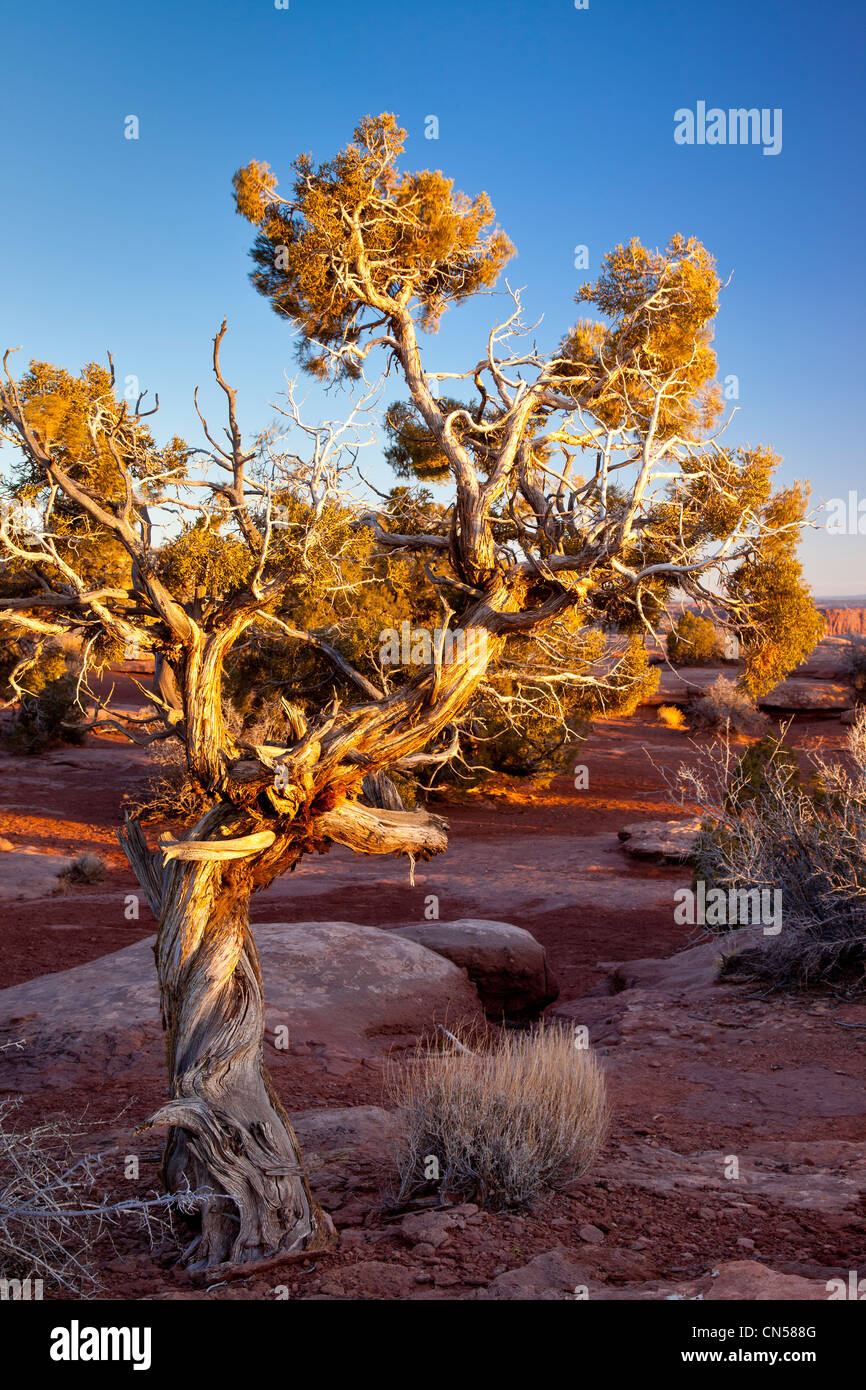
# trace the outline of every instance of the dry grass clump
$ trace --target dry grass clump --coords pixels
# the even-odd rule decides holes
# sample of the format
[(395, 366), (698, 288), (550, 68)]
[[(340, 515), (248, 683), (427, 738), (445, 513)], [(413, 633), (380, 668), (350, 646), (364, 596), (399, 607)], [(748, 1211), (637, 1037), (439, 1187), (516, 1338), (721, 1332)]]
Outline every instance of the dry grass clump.
[(685, 727), (686, 723), (686, 719), (683, 712), (679, 707), (671, 705), (660, 705), (657, 712), (659, 721), (663, 723), (666, 727), (673, 729), (681, 729)]
[(608, 1122), (603, 1074), (592, 1052), (575, 1044), (575, 1035), (563, 1028), (543, 1026), (532, 1032), (506, 1032), (481, 1041), (467, 1033), (452, 1039), (452, 1049), (417, 1059), (391, 1077), (391, 1094), (402, 1116), (403, 1144), (398, 1155), (399, 1204), (432, 1189), (457, 1200), (471, 1200), (490, 1209), (524, 1209), (546, 1193), (571, 1184), (587, 1172), (603, 1143)]
[(106, 865), (101, 857), (91, 852), (84, 852), (76, 857), (60, 877), (68, 883), (87, 884), (98, 883), (104, 879), (107, 871)]
[(760, 734), (767, 726), (768, 721), (748, 694), (733, 680), (720, 675), (708, 688), (704, 696), (694, 700), (689, 709), (690, 723), (697, 730), (748, 737)]

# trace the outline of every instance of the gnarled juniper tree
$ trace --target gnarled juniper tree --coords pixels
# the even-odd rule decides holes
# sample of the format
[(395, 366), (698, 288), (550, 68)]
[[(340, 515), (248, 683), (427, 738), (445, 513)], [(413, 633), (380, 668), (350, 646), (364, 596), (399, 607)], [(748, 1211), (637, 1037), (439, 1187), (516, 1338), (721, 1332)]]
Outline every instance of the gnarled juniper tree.
[[(246, 445), (219, 358), (225, 324), (214, 340), (213, 368), (228, 409), (225, 440), (218, 442), (203, 419), (209, 450), (155, 449), (140, 409), (117, 403), (111, 380), (87, 399), (86, 430), (74, 445), (7, 369), (0, 397), (4, 429), (26, 463), (28, 497), (42, 508), (42, 528), (28, 535), (3, 518), (0, 623), (38, 642), (62, 632), (154, 652), (153, 716), (144, 738), (177, 738), (210, 806), (190, 831), (151, 850), (134, 820), (119, 835), (158, 922), (157, 962), (168, 1049), (170, 1096), (148, 1123), (169, 1128), (164, 1168), (170, 1188), (211, 1188), (193, 1260), (204, 1266), (320, 1246), (333, 1239), (331, 1224), (313, 1201), (291, 1126), (264, 1067), (262, 979), (248, 913), (250, 898), (309, 853), (340, 843), (360, 853), (430, 856), (446, 849), (446, 823), (428, 813), (377, 809), (358, 798), (364, 777), (449, 757), (455, 729), (475, 699), (497, 700), (505, 711), (540, 692), (613, 691), (643, 676), (578, 644), (584, 632), (635, 635), (652, 629), (671, 594), (712, 600), (742, 637), (751, 679), (773, 683), (814, 640), (812, 611), (793, 555), (805, 504), (799, 489), (773, 494), (771, 451), (724, 446), (711, 335), (720, 282), (704, 247), (678, 237), (661, 253), (630, 243), (607, 256), (601, 278), (578, 297), (596, 306), (604, 322), (581, 321), (551, 352), (526, 345), (518, 293), (474, 362), (447, 374), (425, 370), (419, 333), (434, 328), (445, 309), (494, 284), (512, 251), (485, 196), (469, 200), (439, 173), (398, 173), (403, 134), (391, 116), (364, 120), (351, 143), (327, 165), (297, 160), (292, 194), (283, 199), (266, 164), (251, 164), (234, 177), (238, 210), (256, 226), (254, 283), (298, 329), (303, 366), (358, 390), (357, 412), (341, 424), (309, 427), (307, 452), (281, 452), (271, 438)], [(297, 596), (312, 569), (346, 599), (345, 564), (355, 544), (377, 558), (415, 556), (456, 640), (398, 681), (349, 661), (345, 646), (310, 627)], [(451, 482), (432, 529), (402, 528), (393, 514), (352, 504), (344, 479), (376, 396), (364, 374), (377, 353), (405, 386), (406, 400), (387, 411), (394, 449), (404, 463)], [(262, 635), (331, 663), (337, 687), (289, 711), (283, 743), (245, 742), (224, 715), (225, 666), (241, 643)], [(68, 540), (71, 523), (91, 542), (102, 538), (126, 558), (125, 578), (101, 582)], [(157, 545), (152, 520), (172, 512), (197, 518)]]

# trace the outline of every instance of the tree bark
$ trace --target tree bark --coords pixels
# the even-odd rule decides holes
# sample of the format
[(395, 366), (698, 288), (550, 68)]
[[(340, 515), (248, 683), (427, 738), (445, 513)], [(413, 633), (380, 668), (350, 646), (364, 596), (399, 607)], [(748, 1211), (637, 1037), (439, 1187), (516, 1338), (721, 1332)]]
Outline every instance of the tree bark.
[[(169, 1098), (143, 1127), (168, 1126), (163, 1170), (169, 1191), (197, 1193), (202, 1231), (185, 1255), (195, 1269), (254, 1261), (293, 1251), (321, 1249), (337, 1242), (332, 1221), (313, 1200), (292, 1127), (263, 1066), (265, 1016), (261, 972), (249, 921), (249, 897), (309, 851), (336, 842), (365, 854), (400, 853), (423, 860), (447, 848), (447, 824), (438, 816), (365, 806), (355, 799), (362, 777), (359, 762), (371, 773), (415, 752), (448, 725), (469, 700), (501, 638), (487, 628), (497, 609), (487, 601), (478, 605), (479, 625), (469, 624), (470, 639), (458, 661), (438, 666), (392, 697), (360, 707), (305, 734), (279, 759), (287, 775), (276, 790), (273, 771), (257, 760), (241, 758), (226, 735), (220, 701), (222, 655), (228, 633), (188, 643), (183, 668), (184, 735), (190, 771), (219, 800), (180, 841), (163, 836), (160, 855), (151, 853), (137, 824), (129, 821), (118, 837), (159, 921), (156, 952), (169, 1076)], [(497, 607), (516, 608), (517, 594), (497, 593)]]
[[(172, 860), (163, 865), (148, 849), (138, 826), (130, 821), (119, 838), (159, 918), (156, 956), (167, 1051), (170, 1098), (141, 1128), (170, 1127), (163, 1160), (166, 1185), (171, 1192), (197, 1191), (208, 1194), (198, 1202), (202, 1230), (185, 1254), (193, 1269), (251, 1261), (295, 1250), (324, 1248), (335, 1243), (334, 1225), (313, 1199), (292, 1127), (263, 1063), (264, 1004), (260, 964), (248, 917), (250, 890), (246, 866), (235, 862)], [(211, 830), (212, 812), (192, 834)]]

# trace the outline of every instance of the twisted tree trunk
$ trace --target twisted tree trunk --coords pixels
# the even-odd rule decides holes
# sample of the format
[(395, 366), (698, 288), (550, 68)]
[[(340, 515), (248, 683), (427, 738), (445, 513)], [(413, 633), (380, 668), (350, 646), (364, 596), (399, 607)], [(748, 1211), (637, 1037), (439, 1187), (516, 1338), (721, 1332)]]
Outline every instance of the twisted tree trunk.
[(169, 1191), (180, 1193), (188, 1189), (210, 1193), (200, 1204), (201, 1232), (186, 1253), (194, 1268), (244, 1262), (294, 1250), (321, 1248), (335, 1243), (334, 1225), (313, 1200), (292, 1127), (263, 1062), (264, 1004), (260, 964), (248, 917), (250, 890), (245, 866), (229, 859), (195, 860), (175, 858), (163, 865), (148, 849), (137, 825), (129, 821), (120, 839), (159, 920), (156, 956), (167, 1048), (170, 1098), (142, 1127), (169, 1126), (163, 1174)]
[[(430, 669), (388, 699), (364, 705), (307, 733), (305, 726), (276, 763), (261, 750), (245, 749), (242, 758), (225, 730), (220, 701), (221, 653), (243, 624), (240, 618), (213, 638), (190, 638), (183, 666), (183, 730), (190, 770), (218, 800), (183, 839), (162, 836), (160, 854), (150, 852), (138, 824), (128, 819), (119, 840), (159, 922), (156, 951), (169, 1077), (169, 1098), (142, 1127), (168, 1126), (163, 1172), (170, 1192), (200, 1192), (201, 1233), (185, 1255), (198, 1268), (241, 1263), (335, 1244), (334, 1224), (313, 1200), (293, 1130), (263, 1064), (264, 1004), (259, 958), (249, 925), (249, 897), (308, 853), (337, 842), (363, 854), (399, 854), (425, 859), (447, 848), (446, 823), (437, 816), (356, 801), (365, 765), (373, 801), (395, 802), (377, 771), (424, 746), (464, 707), (486, 670), (491, 643), (470, 641), (460, 660)], [(513, 607), (517, 597), (504, 593), (499, 598)]]

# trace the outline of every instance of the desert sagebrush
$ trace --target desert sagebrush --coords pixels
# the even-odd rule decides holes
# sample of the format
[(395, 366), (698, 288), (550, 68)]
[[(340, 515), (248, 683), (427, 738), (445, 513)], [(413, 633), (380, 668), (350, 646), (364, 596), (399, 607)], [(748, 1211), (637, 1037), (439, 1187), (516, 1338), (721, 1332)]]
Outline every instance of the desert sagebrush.
[(694, 700), (689, 710), (690, 722), (695, 729), (747, 737), (759, 734), (767, 725), (767, 720), (749, 694), (732, 680), (720, 675), (708, 688), (703, 696)]
[(607, 1120), (604, 1079), (593, 1053), (577, 1045), (576, 1035), (564, 1028), (543, 1026), (534, 1032), (507, 1032), (479, 1044), (464, 1035), (451, 1050), (418, 1059), (392, 1078), (392, 1093), (403, 1119), (403, 1144), (398, 1157), (401, 1202), (424, 1189), (438, 1168), (438, 1191), (495, 1209), (526, 1207), (545, 1193), (574, 1182), (589, 1169), (605, 1136)]
[(744, 973), (784, 988), (838, 981), (862, 991), (866, 974), (866, 710), (862, 710), (847, 736), (844, 757), (831, 760), (818, 750), (810, 753), (810, 776), (804, 781), (795, 759), (780, 739), (763, 741), (733, 764), (728, 749), (706, 754), (702, 767), (681, 767), (678, 776), (683, 796), (705, 808), (704, 826), (696, 847), (695, 877), (725, 890), (771, 889), (781, 892), (782, 932), (727, 958), (726, 973)]

